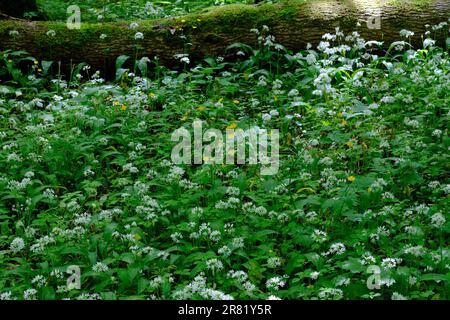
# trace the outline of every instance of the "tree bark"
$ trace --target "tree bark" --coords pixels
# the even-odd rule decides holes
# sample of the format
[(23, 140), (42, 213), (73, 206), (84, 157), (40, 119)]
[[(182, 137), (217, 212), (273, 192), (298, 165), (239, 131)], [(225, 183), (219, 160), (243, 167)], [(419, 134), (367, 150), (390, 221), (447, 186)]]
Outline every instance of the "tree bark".
[[(95, 70), (114, 70), (114, 62), (117, 57), (124, 54), (134, 57), (137, 43), (141, 48), (138, 56), (159, 57), (162, 65), (171, 65), (177, 63), (174, 54), (188, 53), (191, 63), (206, 56), (215, 56), (224, 55), (224, 50), (228, 45), (238, 42), (256, 46), (256, 35), (250, 32), (250, 28), (261, 28), (263, 24), (269, 27), (277, 42), (294, 51), (303, 50), (308, 42), (317, 45), (324, 33), (335, 32), (336, 26), (346, 33), (357, 31), (367, 40), (382, 40), (387, 44), (401, 39), (399, 33), (403, 28), (415, 32), (411, 40), (414, 45), (421, 45), (421, 35), (427, 30), (424, 26), (448, 21), (450, 14), (450, 0), (413, 0), (408, 3), (397, 1), (393, 4), (382, 0), (369, 1), (365, 0), (286, 0), (275, 4), (247, 5), (230, 5), (206, 9), (200, 12), (182, 17), (139, 22), (140, 26), (136, 29), (130, 29), (129, 24), (124, 22), (114, 23), (82, 24), (80, 30), (69, 30), (65, 23), (57, 22), (0, 21), (0, 50), (19, 49), (27, 51), (38, 59), (61, 61), (66, 64), (84, 62), (89, 63)], [(369, 29), (366, 21), (381, 17), (381, 29)], [(431, 33), (441, 41), (445, 41), (443, 31)], [(145, 35), (143, 40), (134, 40), (135, 32), (141, 32)], [(10, 30), (17, 30), (20, 35), (14, 38), (8, 35)], [(47, 35), (49, 29), (57, 32), (55, 37)], [(100, 34), (107, 34), (107, 39), (100, 40)], [(444, 26), (444, 30), (448, 31), (448, 26)]]

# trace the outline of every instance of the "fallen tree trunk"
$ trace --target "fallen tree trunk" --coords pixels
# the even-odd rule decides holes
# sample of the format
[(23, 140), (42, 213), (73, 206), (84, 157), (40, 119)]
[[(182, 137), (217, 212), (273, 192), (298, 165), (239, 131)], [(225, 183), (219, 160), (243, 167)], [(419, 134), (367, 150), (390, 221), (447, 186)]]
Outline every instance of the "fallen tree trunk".
[[(415, 32), (412, 42), (416, 45), (421, 42), (420, 36), (426, 31), (425, 24), (433, 25), (448, 20), (450, 13), (450, 0), (413, 0), (408, 3), (400, 1), (390, 5), (382, 0), (367, 1), (363, 0), (308, 0), (289, 0), (273, 4), (251, 5), (230, 5), (206, 9), (198, 13), (178, 18), (142, 21), (137, 29), (131, 29), (128, 23), (116, 23), (82, 24), (80, 30), (69, 30), (64, 23), (15, 21), (0, 21), (0, 50), (11, 49), (24, 49), (37, 58), (70, 63), (86, 62), (96, 69), (114, 69), (114, 62), (117, 57), (124, 54), (134, 56), (137, 43), (141, 48), (139, 55), (151, 57), (158, 56), (164, 65), (175, 64), (174, 54), (188, 53), (191, 61), (210, 55), (214, 56), (223, 55), (226, 46), (238, 42), (256, 46), (256, 36), (248, 30), (268, 25), (277, 42), (294, 51), (304, 49), (307, 43), (317, 44), (325, 32), (335, 32), (335, 26), (346, 32), (357, 31), (367, 40), (384, 40), (386, 44), (400, 39), (399, 30), (405, 29)], [(141, 40), (134, 40), (135, 32), (142, 32), (145, 37)], [(379, 16), (381, 24), (380, 29), (369, 29), (368, 24), (374, 28)], [(9, 35), (10, 30), (17, 30), (19, 34), (16, 38)], [(54, 30), (56, 35), (49, 35), (48, 30)], [(107, 35), (105, 39), (99, 39), (102, 34)]]

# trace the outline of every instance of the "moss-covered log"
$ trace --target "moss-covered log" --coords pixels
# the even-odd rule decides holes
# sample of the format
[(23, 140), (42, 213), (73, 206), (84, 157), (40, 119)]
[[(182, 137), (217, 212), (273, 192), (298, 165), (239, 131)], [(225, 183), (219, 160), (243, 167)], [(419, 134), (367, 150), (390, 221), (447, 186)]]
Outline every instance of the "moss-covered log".
[[(303, 50), (307, 43), (317, 44), (325, 32), (333, 32), (337, 26), (346, 32), (357, 31), (366, 39), (383, 40), (387, 43), (400, 40), (399, 31), (404, 28), (415, 32), (412, 42), (419, 45), (426, 24), (432, 25), (448, 20), (450, 13), (450, 0), (413, 0), (409, 1), (391, 0), (287, 0), (273, 4), (251, 5), (229, 5), (207, 9), (184, 17), (140, 22), (139, 28), (131, 29), (128, 23), (110, 23), (88, 24), (82, 23), (81, 30), (69, 30), (64, 23), (46, 22), (0, 21), (0, 50), (11, 49), (22, 49), (41, 59), (68, 62), (86, 62), (97, 69), (102, 69), (106, 66), (111, 69), (117, 56), (124, 54), (134, 56), (136, 42), (142, 47), (139, 55), (151, 57), (158, 56), (165, 65), (174, 64), (174, 54), (186, 52), (190, 54), (191, 61), (209, 55), (223, 55), (225, 46), (238, 42), (256, 45), (256, 36), (248, 30), (267, 25), (277, 41), (292, 50)], [(367, 21), (377, 17), (381, 17), (381, 29), (369, 29)], [(144, 39), (136, 41), (134, 36), (137, 31), (144, 33)], [(8, 36), (10, 30), (17, 30), (20, 34), (16, 37)], [(46, 33), (53, 29), (57, 35), (51, 36)], [(99, 39), (102, 34), (107, 35), (106, 39)]]

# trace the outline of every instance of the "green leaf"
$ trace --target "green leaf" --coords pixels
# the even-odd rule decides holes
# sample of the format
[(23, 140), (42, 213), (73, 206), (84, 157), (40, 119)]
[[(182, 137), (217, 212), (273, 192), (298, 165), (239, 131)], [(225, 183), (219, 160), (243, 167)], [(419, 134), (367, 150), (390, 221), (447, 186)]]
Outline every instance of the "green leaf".
[(445, 274), (447, 275), (441, 274), (432, 273), (428, 274), (425, 274), (420, 276), (419, 279), (422, 281), (450, 281), (450, 274)]
[(116, 60), (116, 65), (115, 63), (116, 69), (116, 70), (121, 69), (123, 65), (130, 57), (125, 55), (123, 55), (119, 56)]
[(150, 63), (150, 59), (147, 57), (142, 57), (137, 63), (137, 65), (140, 71), (142, 76), (145, 77), (147, 76), (148, 68), (148, 63)]
[(43, 73), (45, 76), (48, 72), (53, 63), (53, 61), (43, 61), (41, 62), (42, 66)]

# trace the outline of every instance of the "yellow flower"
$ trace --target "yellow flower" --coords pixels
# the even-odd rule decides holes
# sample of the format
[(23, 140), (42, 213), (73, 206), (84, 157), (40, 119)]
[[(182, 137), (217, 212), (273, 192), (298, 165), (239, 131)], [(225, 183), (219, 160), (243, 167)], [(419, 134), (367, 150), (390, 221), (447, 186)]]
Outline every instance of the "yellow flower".
[(38, 72), (42, 72), (42, 69), (38, 69)]
[(217, 101), (219, 102), (223, 102), (223, 98), (221, 98)]
[(236, 99), (234, 99), (233, 102), (235, 104), (240, 104), (240, 101)]
[(119, 106), (120, 104), (120, 102), (118, 101), (114, 101), (113, 104), (115, 106)]
[(37, 65), (38, 65), (39, 62), (36, 60), (34, 60), (34, 64)]
[(152, 92), (153, 93), (151, 93), (148, 95), (153, 98), (157, 95), (156, 94)]
[(353, 142), (351, 141), (346, 142), (348, 143), (344, 143), (350, 148), (354, 147), (353, 146)]
[(372, 188), (370, 187), (366, 190), (370, 193), (372, 192)]
[(237, 123), (235, 122), (231, 123), (228, 127), (227, 125), (227, 129), (235, 129), (237, 127)]
[(347, 126), (347, 121), (344, 119), (342, 119), (341, 124), (345, 126), (346, 124)]
[(8, 60), (8, 63), (12, 63), (13, 61), (12, 60)]
[(184, 19), (182, 19), (181, 22), (184, 23), (187, 21)]
[(127, 109), (127, 106), (123, 104), (121, 107), (121, 110), (124, 111)]
[(350, 183), (351, 182), (355, 181), (356, 177), (351, 175), (352, 176), (347, 177), (347, 179)]

